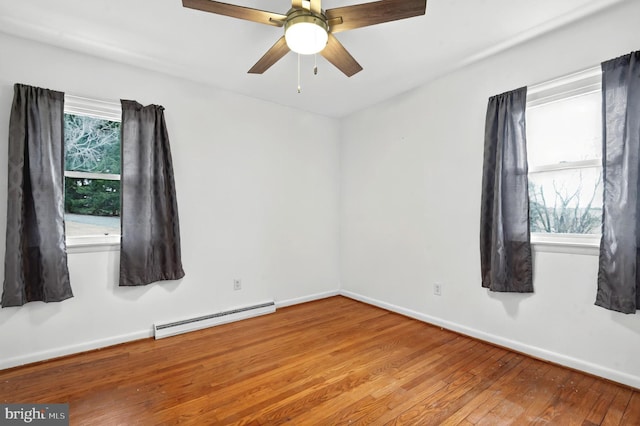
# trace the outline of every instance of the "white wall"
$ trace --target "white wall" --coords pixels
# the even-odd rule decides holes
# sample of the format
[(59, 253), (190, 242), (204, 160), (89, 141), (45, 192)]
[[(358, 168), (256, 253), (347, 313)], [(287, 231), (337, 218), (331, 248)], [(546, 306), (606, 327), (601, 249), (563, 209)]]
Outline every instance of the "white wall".
[[(481, 288), (478, 241), (484, 117), (488, 97), (523, 85), (529, 85), (581, 69), (639, 48), (635, 16), (640, 16), (640, 2), (630, 1), (609, 11), (446, 76), (430, 84), (349, 117), (340, 122), (150, 72), (0, 34), (0, 139), (6, 140), (13, 84), (19, 82), (64, 91), (71, 94), (107, 99), (125, 98), (164, 105), (172, 144), (182, 232), (183, 260), (187, 275), (181, 282), (156, 284), (139, 288), (117, 288), (118, 252), (70, 253), (69, 260), (74, 298), (58, 304), (30, 303), (22, 307), (0, 309), (0, 368), (150, 335), (153, 322), (180, 318), (273, 298), (284, 304), (335, 293), (340, 288), (347, 295), (640, 388), (640, 316), (618, 314), (594, 306), (597, 256), (535, 252), (535, 295), (493, 294)], [(0, 200), (6, 199), (6, 147), (0, 150)], [(232, 279), (242, 278), (243, 291), (232, 292)], [(443, 283), (443, 296), (433, 296), (432, 283)], [(0, 225), (0, 254), (4, 253), (4, 225)], [(6, 207), (0, 203), (0, 223), (6, 223)]]
[[(490, 293), (480, 285), (479, 227), (484, 125), (487, 101), (490, 96), (594, 66), (603, 61), (640, 48), (637, 18), (640, 14), (640, 1), (630, 1), (598, 15), (445, 76), (425, 86), (343, 119), (341, 156), (341, 277), (343, 291), (348, 295), (538, 356), (635, 386), (640, 388), (640, 315), (623, 315), (594, 306), (598, 256), (535, 252), (535, 295)], [(442, 297), (432, 295), (434, 282), (443, 283)]]
[[(0, 140), (4, 141), (0, 154), (0, 200), (6, 200), (7, 148), (8, 123), (14, 83), (23, 83), (99, 99), (134, 99), (144, 104), (156, 103), (164, 106), (171, 141), (181, 226), (183, 261), (186, 277), (179, 282), (160, 283), (138, 288), (117, 288), (118, 252), (70, 253), (69, 264), (74, 298), (60, 303), (33, 302), (18, 308), (0, 309), (0, 369), (11, 366), (150, 335), (153, 322), (179, 319), (272, 299), (284, 304), (337, 292), (339, 288), (338, 235), (339, 121), (302, 112), (139, 69), (0, 34)], [(6, 206), (3, 201), (0, 205), (0, 253), (4, 257)], [(242, 291), (232, 291), (234, 277), (242, 280)]]

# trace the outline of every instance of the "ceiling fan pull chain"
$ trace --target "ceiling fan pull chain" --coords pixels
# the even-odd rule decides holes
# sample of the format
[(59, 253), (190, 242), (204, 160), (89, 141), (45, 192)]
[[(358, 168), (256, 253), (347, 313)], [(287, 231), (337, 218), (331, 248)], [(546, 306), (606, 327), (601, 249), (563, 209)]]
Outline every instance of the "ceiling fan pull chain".
[(297, 92), (300, 93), (301, 93), (300, 73), (300, 54), (298, 54), (297, 57), (297, 77), (298, 83)]
[(314, 75), (316, 75), (318, 74), (317, 59), (317, 54), (314, 54), (314, 70), (313, 68)]

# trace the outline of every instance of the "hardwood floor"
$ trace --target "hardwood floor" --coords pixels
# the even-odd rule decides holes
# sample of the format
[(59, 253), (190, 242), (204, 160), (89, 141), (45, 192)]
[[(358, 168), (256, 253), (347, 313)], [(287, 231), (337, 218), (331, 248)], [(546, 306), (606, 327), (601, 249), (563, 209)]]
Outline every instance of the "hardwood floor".
[(165, 424), (224, 425), (229, 424), (272, 425), (284, 423), (299, 425), (415, 424), (476, 425), (515, 424), (640, 425), (640, 392), (534, 359), (342, 297), (335, 297), (281, 309), (277, 313), (157, 341), (149, 339), (0, 372), (0, 401), (4, 403), (69, 403), (71, 425), (152, 425)]

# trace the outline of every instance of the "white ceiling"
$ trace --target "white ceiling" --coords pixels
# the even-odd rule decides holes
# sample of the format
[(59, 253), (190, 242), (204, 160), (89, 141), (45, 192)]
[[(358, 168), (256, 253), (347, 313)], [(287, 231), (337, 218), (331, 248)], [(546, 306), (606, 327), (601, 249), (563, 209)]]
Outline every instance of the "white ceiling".
[[(340, 117), (421, 85), (447, 72), (624, 1), (618, 0), (428, 0), (426, 15), (340, 33), (335, 35), (365, 69), (349, 79), (318, 55), (319, 75), (313, 76), (313, 56), (302, 56), (302, 93), (296, 93), (297, 55), (290, 53), (262, 75), (251, 75), (246, 72), (282, 34), (283, 29), (184, 8), (179, 0), (0, 0), (0, 31), (54, 45), (182, 77), (257, 98), (333, 117)], [(230, 3), (286, 14), (291, 0), (225, 0)], [(323, 0), (322, 7), (326, 9), (365, 2), (366, 0)]]

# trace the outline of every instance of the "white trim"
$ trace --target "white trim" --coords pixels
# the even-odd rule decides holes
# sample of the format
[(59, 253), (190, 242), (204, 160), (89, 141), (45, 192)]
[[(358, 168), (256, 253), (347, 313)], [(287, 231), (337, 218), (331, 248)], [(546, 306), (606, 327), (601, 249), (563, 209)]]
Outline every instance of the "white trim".
[(530, 167), (528, 171), (529, 174), (541, 173), (553, 171), (566, 170), (570, 170), (584, 168), (602, 168), (602, 159), (590, 159), (588, 160), (572, 161), (568, 161), (552, 164), (548, 164)]
[(527, 92), (527, 108), (532, 108), (554, 102), (596, 92), (601, 90), (601, 67), (597, 66), (537, 84), (528, 87)]
[(525, 354), (533, 357), (578, 370), (633, 387), (640, 390), (640, 377), (632, 375), (558, 353), (493, 334), (425, 314), (361, 295), (350, 291), (342, 290), (340, 295), (375, 306), (449, 330)]
[[(530, 86), (527, 92), (527, 108), (540, 106), (601, 90), (602, 75), (600, 66), (596, 66), (587, 69)], [(600, 235), (557, 234), (532, 233), (531, 238), (531, 243), (535, 251), (591, 255), (599, 255)], [(529, 175), (540, 173), (589, 168), (602, 168), (602, 159), (587, 159), (589, 160), (569, 161), (552, 164), (546, 164), (530, 167), (528, 171)]]
[[(102, 100), (82, 97), (73, 95), (65, 94), (64, 111), (65, 113), (89, 116), (112, 121), (121, 122), (122, 115), (120, 102), (111, 100)], [(93, 235), (70, 237), (66, 237), (67, 252), (72, 254), (77, 253), (108, 251), (118, 251), (120, 247), (120, 234), (114, 234), (112, 235)], [(64, 177), (77, 178), (113, 180), (120, 180), (120, 174), (96, 173), (69, 171), (64, 170)]]
[(536, 95), (549, 91), (568, 84), (601, 77), (601, 66), (598, 65), (558, 77), (535, 84), (529, 86), (527, 95), (531, 94)]
[(70, 114), (83, 115), (112, 121), (121, 122), (122, 111), (120, 102), (115, 101), (94, 99), (65, 94), (64, 112)]
[(598, 256), (600, 244), (601, 235), (597, 234), (561, 234), (531, 233), (531, 243), (535, 251), (562, 253), (593, 255)]
[[(342, 289), (320, 293), (298, 298), (283, 300), (275, 303), (277, 308), (318, 300), (339, 295), (374, 306), (430, 324), (509, 349), (537, 358), (545, 360), (567, 367), (575, 369), (629, 386), (640, 389), (640, 377), (632, 375), (551, 351), (469, 327), (365, 296), (357, 293)], [(148, 329), (126, 334), (63, 347), (12, 358), (0, 361), (0, 370), (15, 367), (26, 364), (48, 360), (59, 357), (102, 348), (141, 339), (153, 338), (153, 329)]]
[(282, 301), (275, 301), (276, 307), (279, 308), (300, 304), (323, 299), (340, 295), (340, 290), (333, 290), (331, 291), (323, 292), (297, 298), (281, 300)]
[(64, 175), (66, 177), (80, 179), (84, 179), (107, 180), (115, 180), (120, 181), (121, 177), (119, 174), (103, 173), (86, 172), (78, 171), (69, 171), (65, 170)]
[(53, 349), (15, 357), (7, 359), (0, 359), (0, 370), (21, 366), (27, 364), (38, 362), (51, 360), (61, 357), (99, 349), (128, 342), (153, 337), (153, 332), (151, 328), (148, 330), (142, 330), (122, 335), (114, 336), (82, 343), (69, 345)]
[[(149, 330), (144, 330), (122, 335), (114, 336), (82, 343), (70, 345), (6, 359), (0, 359), (0, 370), (16, 367), (32, 363), (51, 360), (59, 357), (76, 354), (141, 339), (150, 338), (154, 336), (152, 325)], [(341, 295), (340, 290), (333, 290), (292, 299), (285, 299), (275, 303), (276, 309), (280, 308)]]
[(76, 236), (67, 236), (66, 241), (67, 253), (71, 254), (80, 253), (95, 252), (118, 251), (120, 250), (120, 246), (121, 236), (118, 234), (114, 234), (110, 235), (98, 235)]

